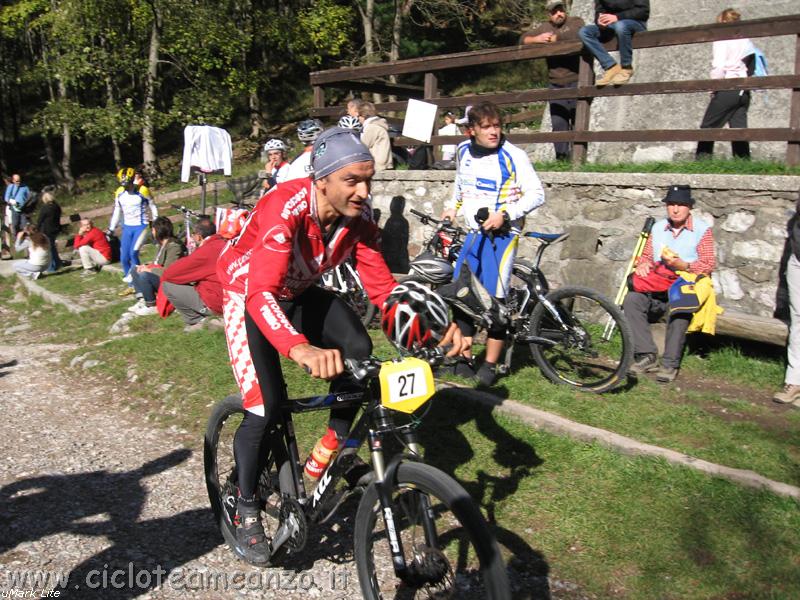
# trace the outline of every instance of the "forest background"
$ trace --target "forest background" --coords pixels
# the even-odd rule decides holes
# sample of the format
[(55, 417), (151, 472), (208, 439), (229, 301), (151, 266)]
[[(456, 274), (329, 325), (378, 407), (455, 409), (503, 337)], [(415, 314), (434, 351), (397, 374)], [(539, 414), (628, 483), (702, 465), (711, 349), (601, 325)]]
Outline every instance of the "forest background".
[[(262, 145), (270, 134), (292, 138), (294, 124), (307, 116), (312, 100), (309, 71), (516, 44), (519, 34), (534, 21), (545, 19), (544, 0), (394, 0), (15, 0), (0, 2), (0, 170), (4, 176), (21, 170), (34, 187), (52, 184), (77, 193), (82, 173), (112, 172), (124, 165), (141, 165), (152, 180), (165, 174), (159, 157), (181, 151), (183, 128), (190, 123), (225, 127), (235, 139), (248, 138)], [(471, 68), (443, 73), (439, 85), (445, 93), (507, 88), (517, 80), (523, 88), (545, 85), (546, 75), (542, 61), (490, 69)], [(402, 83), (423, 83), (409, 76)]]

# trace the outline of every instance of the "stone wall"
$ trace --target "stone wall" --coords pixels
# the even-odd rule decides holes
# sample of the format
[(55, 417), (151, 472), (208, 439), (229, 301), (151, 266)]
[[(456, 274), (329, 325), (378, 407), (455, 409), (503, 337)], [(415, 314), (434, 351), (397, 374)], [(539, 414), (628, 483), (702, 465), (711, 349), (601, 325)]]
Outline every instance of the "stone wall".
[[(595, 130), (668, 129), (681, 129), (699, 126), (709, 100), (708, 93), (596, 98), (592, 105), (590, 129)], [(742, 20), (748, 20), (800, 13), (800, 2), (796, 0), (739, 0), (733, 3), (728, 0), (650, 0), (651, 16), (647, 26), (651, 30), (681, 27), (713, 22), (723, 9), (733, 6), (742, 14)], [(711, 66), (712, 43), (637, 50), (634, 54), (635, 83), (697, 79), (708, 78)], [(669, 143), (595, 143), (589, 145), (588, 159), (592, 162), (641, 161), (682, 159), (693, 157), (696, 144), (692, 142)], [(788, 127), (790, 90), (764, 90), (753, 92), (749, 115), (749, 127)], [(796, 36), (781, 36), (772, 38), (758, 38), (753, 42), (767, 55), (771, 75), (794, 74)], [(754, 142), (751, 147), (755, 159), (784, 159), (787, 144), (773, 142)], [(588, 22), (593, 18), (593, 0), (574, 0), (572, 12)], [(554, 159), (552, 145), (541, 144), (528, 148), (535, 160)], [(730, 143), (717, 143), (717, 154), (730, 157)], [(542, 126), (543, 131), (550, 131), (549, 114)], [(603, 72), (595, 62), (596, 73)]]
[[(665, 215), (662, 199), (668, 186), (674, 184), (691, 184), (697, 203), (693, 213), (713, 224), (719, 264), (713, 278), (720, 303), (731, 309), (770, 317), (774, 308), (779, 264), (784, 244), (786, 223), (793, 212), (800, 188), (800, 177), (712, 175), (581, 173), (539, 173), (546, 190), (546, 204), (527, 219), (527, 229), (548, 232), (570, 231), (570, 238), (545, 252), (543, 271), (552, 282), (587, 285), (614, 296), (645, 219), (649, 216), (660, 218)], [(373, 181), (374, 206), (381, 210), (381, 225), (390, 215), (390, 201), (395, 196), (405, 197), (405, 216), (410, 226), (409, 255), (416, 256), (430, 231), (408, 212), (411, 207), (439, 216), (445, 199), (452, 193), (453, 171), (398, 171), (378, 173)], [(523, 240), (521, 253), (530, 257), (538, 244), (534, 240)]]

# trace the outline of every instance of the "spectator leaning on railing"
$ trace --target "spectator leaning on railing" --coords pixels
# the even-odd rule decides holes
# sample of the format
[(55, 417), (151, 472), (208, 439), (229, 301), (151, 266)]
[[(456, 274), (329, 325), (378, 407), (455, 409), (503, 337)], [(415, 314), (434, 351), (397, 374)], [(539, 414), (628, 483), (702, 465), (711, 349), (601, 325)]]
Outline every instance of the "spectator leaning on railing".
[[(700, 126), (701, 129), (723, 127), (726, 123), (731, 128), (747, 128), (747, 115), (752, 93), (748, 90), (723, 90), (711, 93), (711, 99)], [(747, 58), (753, 56), (755, 49), (751, 41), (746, 38), (715, 41), (713, 45), (713, 53), (711, 75), (711, 79), (722, 79), (746, 77), (753, 74), (747, 65)], [(750, 159), (749, 141), (731, 141), (733, 157)], [(715, 141), (702, 141), (697, 144), (696, 159), (712, 158)], [(740, 20), (740, 13), (730, 7), (717, 16), (717, 23), (732, 23)]]
[[(595, 22), (580, 29), (579, 35), (585, 46), (597, 59), (605, 71), (602, 77), (596, 81), (596, 86), (621, 85), (628, 82), (633, 74), (632, 35), (645, 30), (650, 11), (649, 0), (595, 0)], [(617, 38), (621, 65), (617, 63), (604, 47), (602, 43), (614, 36)]]
[[(585, 24), (581, 18), (567, 15), (563, 0), (550, 0), (546, 6), (549, 16), (547, 22), (532, 30), (522, 34), (519, 44), (540, 44), (578, 40), (579, 29)], [(564, 56), (548, 56), (546, 60), (548, 68), (549, 88), (554, 89), (572, 88), (577, 87), (579, 63), (579, 55), (568, 55)], [(566, 99), (562, 100), (549, 100), (549, 107), (553, 131), (570, 131), (574, 126), (576, 110), (576, 99)], [(571, 144), (567, 142), (555, 142), (554, 146), (557, 160), (569, 160), (571, 156)]]

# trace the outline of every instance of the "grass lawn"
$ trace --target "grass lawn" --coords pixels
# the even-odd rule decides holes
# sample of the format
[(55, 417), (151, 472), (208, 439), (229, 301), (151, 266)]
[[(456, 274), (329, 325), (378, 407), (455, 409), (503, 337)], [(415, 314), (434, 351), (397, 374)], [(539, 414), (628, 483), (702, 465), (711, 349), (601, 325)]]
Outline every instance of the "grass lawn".
[[(800, 598), (800, 513), (797, 502), (746, 488), (656, 459), (625, 457), (605, 448), (538, 431), (465, 400), (463, 393), (451, 389), (437, 394), (420, 430), (428, 461), (457, 477), (487, 513), (511, 567), (514, 582), (548, 574), (552, 585), (560, 581), (575, 585), (583, 596), (632, 598)], [(660, 387), (646, 379), (621, 392), (599, 396), (582, 394), (547, 383), (520, 351), (514, 374), (500, 381), (494, 392), (584, 422), (731, 466), (745, 467), (789, 483), (800, 484), (798, 429), (800, 411), (784, 410), (759, 400), (780, 384), (781, 367), (778, 361), (757, 360), (731, 350), (714, 350), (704, 358), (689, 356), (676, 386)], [(65, 356), (66, 363), (76, 356), (102, 361), (100, 365), (80, 372), (85, 383), (129, 390), (127, 402), (150, 421), (187, 430), (199, 441), (212, 403), (235, 391), (222, 332), (183, 333), (181, 319), (138, 318), (132, 321), (131, 337), (109, 337), (108, 328), (122, 312), (119, 306), (101, 307), (89, 314), (74, 315), (26, 295), (8, 279), (0, 280), (0, 303), (7, 311), (4, 326), (30, 322), (29, 331), (5, 336), (6, 343), (37, 341), (80, 344)], [(312, 380), (292, 364), (284, 364), (290, 394), (308, 395), (325, 391), (326, 384)], [(307, 451), (324, 428), (324, 413), (299, 416), (296, 423), (301, 446)], [(379, 332), (373, 332), (378, 356), (389, 357), (391, 351)], [(694, 385), (681, 384), (693, 374)], [(519, 589), (514, 598), (530, 597)]]

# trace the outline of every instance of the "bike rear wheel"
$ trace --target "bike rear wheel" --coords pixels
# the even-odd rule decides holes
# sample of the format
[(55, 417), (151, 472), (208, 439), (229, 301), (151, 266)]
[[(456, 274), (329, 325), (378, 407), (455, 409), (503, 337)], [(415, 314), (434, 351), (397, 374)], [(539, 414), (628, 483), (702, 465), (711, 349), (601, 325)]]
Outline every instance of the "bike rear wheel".
[[(395, 573), (384, 519), (376, 485), (370, 485), (364, 493), (357, 512), (354, 537), (354, 552), (362, 594), (365, 599), (396, 598), (469, 600), (475, 598), (498, 600), (511, 598), (507, 574), (498, 546), (488, 525), (474, 501), (455, 480), (432, 466), (411, 462), (399, 464), (391, 495), (394, 523), (398, 538), (402, 541), (406, 564), (415, 575), (414, 580), (401, 581)], [(432, 517), (435, 535), (425, 523), (426, 517)]]
[[(236, 500), (238, 493), (238, 482), (235, 466), (233, 446), (234, 436), (244, 415), (241, 396), (235, 395), (227, 397), (215, 406), (209, 419), (204, 440), (204, 469), (207, 490), (215, 521), (228, 545), (241, 558), (236, 539), (236, 527), (233, 521), (236, 511)], [(262, 517), (265, 530), (268, 536), (274, 535), (280, 523), (281, 496), (280, 487), (282, 479), (286, 490), (293, 489), (293, 482), (288, 461), (281, 461), (283, 466), (279, 474), (272, 456), (265, 453), (257, 490), (262, 507)], [(269, 559), (271, 563), (279, 556), (284, 547)]]
[[(573, 386), (583, 391), (599, 393), (610, 390), (624, 381), (633, 358), (633, 342), (629, 325), (621, 310), (603, 295), (589, 288), (569, 286), (551, 292), (545, 297), (564, 323), (560, 324), (544, 301), (537, 304), (531, 316), (529, 332), (533, 336), (543, 338), (553, 343), (531, 342), (530, 349), (534, 360), (544, 376), (555, 383)], [(612, 335), (606, 340), (603, 334), (610, 319), (615, 325)]]

